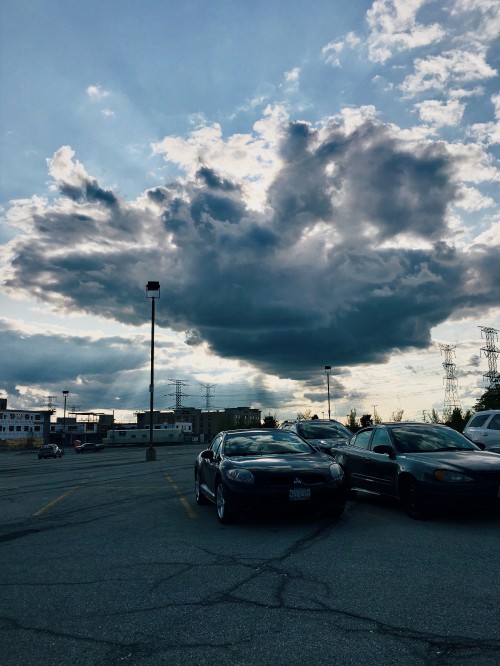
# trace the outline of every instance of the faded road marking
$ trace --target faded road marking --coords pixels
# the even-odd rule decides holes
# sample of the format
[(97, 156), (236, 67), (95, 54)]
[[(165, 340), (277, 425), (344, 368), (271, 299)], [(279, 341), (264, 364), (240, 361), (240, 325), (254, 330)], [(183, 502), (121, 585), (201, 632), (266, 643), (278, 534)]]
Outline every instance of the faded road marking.
[(184, 509), (190, 518), (194, 519), (197, 517), (187, 500), (182, 493), (170, 475), (166, 475), (167, 482), (171, 485), (178, 497)]

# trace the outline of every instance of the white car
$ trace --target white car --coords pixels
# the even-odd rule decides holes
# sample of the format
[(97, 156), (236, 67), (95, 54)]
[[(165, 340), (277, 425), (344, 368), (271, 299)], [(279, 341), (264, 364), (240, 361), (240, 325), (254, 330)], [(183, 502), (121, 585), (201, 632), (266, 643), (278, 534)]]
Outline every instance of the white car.
[(486, 410), (474, 414), (469, 420), (464, 429), (463, 434), (475, 443), (483, 444), (486, 449), (496, 448), (500, 447), (500, 410)]

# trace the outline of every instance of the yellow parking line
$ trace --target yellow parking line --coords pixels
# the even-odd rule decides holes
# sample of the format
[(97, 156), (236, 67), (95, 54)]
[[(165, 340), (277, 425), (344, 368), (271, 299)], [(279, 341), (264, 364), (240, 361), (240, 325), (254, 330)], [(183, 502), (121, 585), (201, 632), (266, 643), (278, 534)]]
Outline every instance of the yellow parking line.
[[(55, 499), (37, 511), (32, 515), (37, 516), (40, 515), (63, 499), (68, 495), (76, 490), (79, 486), (74, 486), (60, 496)], [(87, 481), (87, 478), (78, 484), (81, 485)]]
[(166, 475), (167, 482), (171, 485), (178, 497), (184, 509), (190, 518), (195, 519), (197, 516), (180, 490), (177, 485), (169, 475)]

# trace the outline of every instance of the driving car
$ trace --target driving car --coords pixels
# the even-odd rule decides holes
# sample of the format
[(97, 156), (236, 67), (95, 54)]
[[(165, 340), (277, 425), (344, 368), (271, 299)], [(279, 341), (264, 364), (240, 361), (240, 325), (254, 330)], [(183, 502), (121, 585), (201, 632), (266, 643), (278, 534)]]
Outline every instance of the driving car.
[(331, 457), (313, 447), (295, 433), (280, 429), (258, 429), (254, 430), (230, 430), (221, 432), (215, 436), (209, 448), (203, 451), (197, 456), (194, 467), (195, 487), (195, 498), (198, 505), (212, 503), (216, 505), (218, 520), (224, 524), (234, 522), (243, 511), (268, 507), (273, 508), (294, 507), (322, 509), (335, 519), (341, 515), (345, 507), (346, 495), (342, 468)]
[(335, 445), (346, 444), (351, 438), (353, 433), (345, 426), (336, 420), (327, 420), (313, 419), (311, 420), (300, 420), (292, 422), (285, 422), (279, 427), (296, 433), (315, 447), (320, 449), (329, 454), (331, 447)]
[(43, 444), (38, 451), (38, 459), (53, 458), (60, 458), (62, 455), (62, 451), (57, 444)]
[(478, 412), (471, 417), (464, 428), (464, 435), (477, 444), (482, 444), (487, 451), (493, 447), (500, 447), (500, 410), (487, 410)]
[(377, 424), (363, 429), (354, 435), (346, 447), (336, 447), (331, 451), (334, 458), (344, 469), (347, 484), (351, 497), (358, 489), (398, 498), (412, 519), (428, 518), (434, 508), (441, 507), (484, 505), (500, 507), (500, 455), (482, 450), (460, 433), (444, 425), (403, 422)]
[(89, 442), (77, 445), (74, 448), (75, 453), (97, 452), (101, 452), (104, 450), (104, 446), (102, 443), (92, 442)]

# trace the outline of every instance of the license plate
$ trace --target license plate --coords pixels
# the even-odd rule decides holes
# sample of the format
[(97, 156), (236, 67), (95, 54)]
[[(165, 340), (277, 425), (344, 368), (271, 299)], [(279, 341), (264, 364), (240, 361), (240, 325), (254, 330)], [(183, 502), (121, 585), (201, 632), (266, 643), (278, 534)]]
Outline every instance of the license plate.
[(293, 488), (289, 490), (289, 499), (293, 501), (309, 500), (311, 497), (311, 490), (308, 488)]

